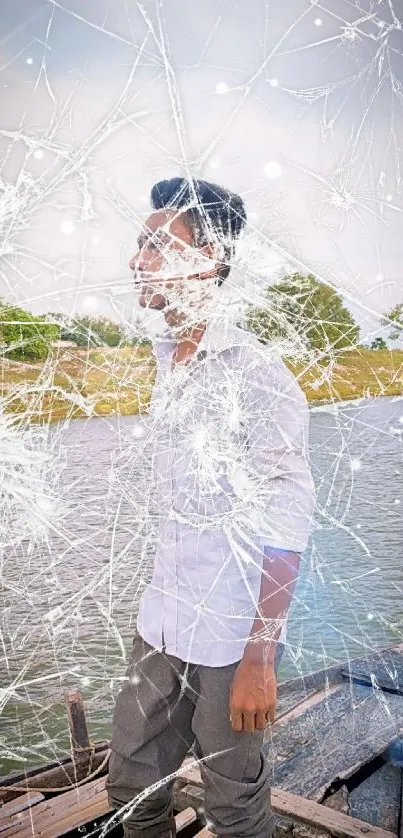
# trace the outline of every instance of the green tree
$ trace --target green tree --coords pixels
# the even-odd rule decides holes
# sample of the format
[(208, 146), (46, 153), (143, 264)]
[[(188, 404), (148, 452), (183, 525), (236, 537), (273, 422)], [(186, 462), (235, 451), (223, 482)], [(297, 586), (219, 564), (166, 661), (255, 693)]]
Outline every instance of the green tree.
[(371, 342), (370, 349), (373, 350), (379, 350), (386, 349), (388, 348), (387, 344), (383, 338), (379, 337), (377, 337)]
[(381, 321), (383, 325), (390, 326), (390, 322), (388, 321), (393, 321), (394, 325), (392, 326), (388, 337), (392, 340), (396, 340), (403, 335), (403, 302), (397, 304), (388, 312), (384, 314)]
[(90, 347), (107, 345), (113, 347), (127, 345), (127, 340), (124, 328), (119, 324), (105, 317), (95, 317), (88, 315), (84, 315), (65, 322), (61, 330), (61, 339), (74, 341), (79, 347)]
[(246, 322), (247, 328), (256, 333), (261, 341), (265, 343), (275, 339), (291, 338), (297, 334), (308, 348), (329, 352), (356, 345), (359, 337), (359, 327), (355, 322), (353, 317), (343, 303), (342, 297), (330, 286), (320, 282), (311, 274), (304, 276), (295, 272), (266, 290), (267, 308), (252, 309), (247, 313)]
[(19, 360), (41, 360), (46, 358), (50, 351), (52, 342), (58, 339), (60, 331), (59, 326), (48, 323), (43, 316), (36, 316), (20, 307), (7, 304), (0, 299), (0, 341), (7, 346), (7, 358)]

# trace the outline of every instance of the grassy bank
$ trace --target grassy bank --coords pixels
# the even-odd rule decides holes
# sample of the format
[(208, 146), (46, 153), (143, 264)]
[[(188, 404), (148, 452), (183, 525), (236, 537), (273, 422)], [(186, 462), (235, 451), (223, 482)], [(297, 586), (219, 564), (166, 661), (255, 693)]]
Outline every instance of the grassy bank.
[[(148, 348), (129, 347), (119, 349), (105, 348), (88, 351), (57, 347), (47, 361), (39, 364), (2, 361), (0, 365), (0, 391), (3, 408), (6, 412), (17, 414), (25, 421), (55, 421), (65, 418), (81, 418), (113, 414), (128, 415), (146, 412), (155, 376), (155, 361)], [(363, 397), (403, 395), (403, 351), (356, 349), (339, 354), (332, 370), (326, 362), (307, 368), (302, 364), (287, 362), (311, 403), (334, 401)]]
[(303, 364), (288, 363), (289, 367), (298, 378), (300, 385), (306, 394), (309, 402), (332, 401), (340, 401), (364, 397), (389, 396), (403, 395), (403, 350), (373, 350), (359, 348), (338, 354), (336, 362), (329, 366), (329, 362), (322, 362), (320, 366), (317, 364), (309, 370)]

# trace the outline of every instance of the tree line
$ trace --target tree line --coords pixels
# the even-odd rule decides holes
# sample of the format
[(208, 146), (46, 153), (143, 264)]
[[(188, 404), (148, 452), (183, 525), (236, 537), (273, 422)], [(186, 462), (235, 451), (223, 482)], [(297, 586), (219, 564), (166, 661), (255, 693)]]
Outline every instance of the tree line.
[[(313, 274), (303, 275), (295, 272), (268, 288), (265, 293), (266, 303), (263, 308), (250, 308), (246, 320), (247, 328), (256, 333), (263, 343), (276, 339), (291, 339), (294, 343), (299, 340), (300, 344), (311, 350), (316, 350), (329, 355), (333, 352), (358, 345), (360, 329), (353, 316), (344, 304), (342, 296), (330, 286), (317, 280)], [(392, 341), (403, 335), (403, 302), (380, 316), (380, 325), (390, 327), (389, 337)], [(377, 337), (367, 346), (360, 344), (365, 348), (376, 350), (388, 348), (386, 341), (381, 337)]]
[[(297, 340), (308, 349), (329, 353), (358, 345), (360, 330), (351, 313), (344, 304), (342, 296), (327, 284), (320, 282), (311, 274), (294, 273), (286, 277), (266, 290), (264, 307), (248, 307), (245, 325), (264, 343), (279, 339)], [(57, 312), (50, 312), (44, 315), (34, 315), (21, 307), (8, 304), (0, 297), (0, 347), (9, 359), (24, 360), (45, 360), (56, 340), (71, 341), (81, 348), (130, 346), (150, 342), (129, 334), (123, 325), (103, 316), (84, 315), (72, 318)], [(381, 316), (380, 321), (381, 325), (390, 327), (389, 338), (393, 340), (403, 335), (403, 301)], [(367, 348), (378, 349), (387, 348), (386, 340), (377, 336)]]
[(91, 348), (103, 346), (115, 347), (137, 345), (150, 342), (129, 335), (122, 325), (106, 317), (85, 315), (71, 318), (59, 312), (50, 312), (44, 315), (34, 315), (21, 307), (7, 304), (0, 298), (0, 347), (7, 358), (18, 360), (46, 360), (55, 341), (73, 342), (78, 348)]

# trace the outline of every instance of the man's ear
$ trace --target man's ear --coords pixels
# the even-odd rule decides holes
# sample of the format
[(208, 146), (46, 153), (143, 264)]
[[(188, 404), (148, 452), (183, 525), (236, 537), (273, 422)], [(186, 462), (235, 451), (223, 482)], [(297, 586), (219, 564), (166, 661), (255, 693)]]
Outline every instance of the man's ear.
[(206, 256), (214, 260), (218, 263), (220, 263), (224, 256), (224, 246), (217, 243), (209, 243), (204, 245), (199, 248), (202, 253)]
[(215, 265), (208, 271), (199, 273), (199, 278), (204, 279), (216, 277), (218, 275), (221, 265), (221, 260), (222, 256), (221, 253), (218, 253), (218, 249), (216, 245), (209, 243), (199, 248), (200, 252), (205, 256), (213, 261), (214, 261)]

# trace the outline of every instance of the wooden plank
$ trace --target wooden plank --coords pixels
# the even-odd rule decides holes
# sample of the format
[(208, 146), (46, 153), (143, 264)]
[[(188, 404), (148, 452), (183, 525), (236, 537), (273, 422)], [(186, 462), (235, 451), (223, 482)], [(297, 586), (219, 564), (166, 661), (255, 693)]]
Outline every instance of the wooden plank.
[(264, 744), (264, 749), (273, 763), (273, 785), (319, 801), (335, 778), (347, 779), (361, 767), (383, 752), (395, 737), (403, 722), (403, 702), (399, 695), (380, 693), (365, 686), (346, 683), (343, 689), (331, 693), (319, 704), (313, 706), (288, 724), (273, 727), (271, 741)]
[[(88, 766), (75, 766), (70, 758), (54, 765), (50, 768), (44, 766), (42, 771), (37, 768), (30, 770), (27, 769), (26, 775), (18, 774), (11, 774), (1, 780), (0, 787), (0, 800), (9, 801), (17, 797), (22, 793), (10, 790), (9, 786), (17, 786), (24, 789), (36, 788), (45, 789), (65, 786), (66, 791), (78, 780), (83, 779), (88, 773)], [(108, 751), (108, 747), (103, 744), (97, 749), (92, 762), (92, 770), (96, 770), (104, 761)]]
[(22, 813), (24, 813), (24, 817), (28, 817), (31, 807), (44, 800), (44, 795), (40, 793), (32, 793), (23, 794), (6, 804), (3, 804), (0, 809), (0, 834), (11, 827), (12, 824), (19, 825), (23, 816)]
[[(294, 794), (277, 789), (272, 789), (271, 802), (273, 810), (276, 814), (291, 818), (294, 823), (302, 822), (306, 825), (325, 832), (337, 838), (380, 838), (396, 838), (395, 833), (370, 825), (363, 821), (325, 807), (313, 801), (304, 799)], [(205, 826), (194, 838), (212, 838), (213, 833)]]
[(192, 807), (197, 812), (204, 811), (204, 792), (202, 788), (190, 784), (184, 786), (176, 784), (175, 782), (173, 790), (173, 795), (174, 809), (181, 810), (188, 807)]
[(44, 795), (40, 793), (31, 792), (29, 793), (23, 794), (11, 802), (4, 804), (0, 807), (0, 822), (5, 819), (11, 817), (12, 815), (38, 803), (44, 800)]
[[(345, 662), (337, 663), (327, 668), (280, 683), (277, 689), (277, 712), (276, 724), (287, 712), (302, 706), (304, 702), (314, 698), (316, 694), (334, 690), (337, 684), (344, 683), (346, 668), (354, 666), (359, 667), (367, 665), (376, 656), (360, 657), (352, 660), (349, 665)], [(387, 647), (384, 651), (385, 655), (390, 651), (403, 662), (403, 644), (399, 644), (393, 647)]]
[(363, 838), (363, 834), (368, 838), (397, 838), (394, 833), (369, 824), (363, 821), (333, 810), (311, 800), (304, 799), (297, 795), (277, 788), (272, 790), (271, 799), (272, 806), (275, 813), (300, 821), (310, 826), (324, 830), (337, 838)]
[[(60, 796), (63, 800), (57, 798), (37, 804), (31, 811), (31, 817), (17, 827), (13, 825), (10, 830), (3, 832), (2, 838), (33, 838), (57, 838), (72, 830), (110, 813), (106, 790), (102, 787), (106, 778), (91, 783), (92, 789), (85, 789), (86, 794), (67, 792)], [(299, 796), (281, 789), (273, 788), (271, 795), (271, 801), (274, 812), (328, 832), (338, 838), (372, 838), (396, 838), (395, 834), (377, 827), (327, 808), (311, 800), (304, 799)]]
[[(56, 761), (52, 761), (43, 765), (28, 767), (22, 772), (18, 772), (14, 770), (10, 773), (0, 778), (0, 791), (9, 784), (17, 784), (27, 778), (32, 778), (46, 773), (50, 770), (59, 770), (63, 771), (65, 767), (71, 763), (71, 757), (67, 757)], [(96, 754), (106, 753), (109, 748), (109, 740), (101, 740), (94, 743)]]
[[(308, 696), (312, 692), (322, 688), (326, 685), (332, 685), (343, 679), (342, 671), (354, 666), (358, 666), (363, 662), (367, 663), (371, 661), (373, 657), (377, 657), (392, 652), (403, 660), (403, 643), (390, 646), (378, 651), (375, 655), (367, 655), (358, 657), (351, 660), (349, 662), (343, 661), (338, 662), (324, 669), (318, 670), (280, 683), (277, 689), (278, 707), (280, 712), (287, 709), (294, 696), (299, 696), (298, 700)], [(283, 708), (283, 702), (287, 705)]]
[(349, 794), (349, 814), (354, 817), (364, 819), (376, 826), (381, 826), (396, 833), (398, 832), (401, 791), (401, 768), (387, 763), (376, 771)]
[[(30, 811), (21, 813), (21, 818), (11, 824), (2, 833), (2, 838), (33, 838), (57, 838), (92, 821), (113, 813), (109, 805), (105, 784), (106, 778), (104, 777), (99, 780), (84, 786), (79, 789), (64, 793), (54, 798), (37, 805)], [(197, 815), (194, 808), (189, 807), (183, 812), (174, 817), (177, 825), (177, 831), (196, 821)]]
[(345, 814), (351, 814), (349, 810), (349, 796), (347, 788), (343, 785), (340, 789), (324, 801), (322, 805), (335, 810), (336, 811), (341, 812)]
[(343, 680), (342, 672), (348, 667), (359, 666), (364, 663), (368, 664), (372, 659), (391, 652), (403, 661), (403, 643), (402, 643), (383, 648), (373, 655), (360, 656), (349, 661), (340, 661), (326, 668), (309, 673), (280, 683), (277, 688), (278, 712), (282, 713), (293, 706), (292, 702), (298, 703), (314, 692), (327, 686), (333, 685)]
[(283, 682), (279, 683), (277, 689), (277, 713), (280, 715), (296, 706), (314, 694), (319, 690), (330, 687), (343, 681), (341, 671), (345, 664), (338, 664), (323, 670)]
[(327, 685), (321, 689), (308, 695), (298, 703), (281, 714), (277, 714), (274, 723), (271, 727), (267, 727), (264, 734), (264, 741), (270, 740), (274, 726), (283, 725), (288, 723), (304, 713), (305, 711), (326, 699), (332, 693), (342, 689), (342, 685), (338, 683), (331, 685)]
[[(30, 838), (34, 835), (42, 835), (41, 828), (50, 823), (57, 823), (58, 817), (62, 819), (64, 815), (70, 811), (77, 811), (81, 808), (85, 809), (99, 803), (99, 812), (97, 808), (96, 817), (107, 813), (109, 807), (104, 808), (107, 803), (105, 787), (106, 776), (79, 787), (39, 803), (29, 810), (25, 810), (20, 813), (20, 818), (17, 826), (13, 824), (2, 833), (2, 838), (8, 838), (15, 835)], [(79, 826), (86, 822), (81, 820)]]
[(175, 815), (175, 821), (176, 831), (178, 832), (185, 828), (189, 825), (193, 823), (197, 820), (197, 815), (194, 809), (189, 807)]
[[(110, 809), (106, 789), (93, 799), (87, 801), (83, 804), (77, 803), (63, 813), (58, 809), (48, 811), (46, 819), (37, 820), (34, 816), (31, 823), (26, 825), (17, 833), (13, 833), (21, 838), (58, 838), (73, 830), (90, 823), (103, 817), (109, 813), (112, 815)], [(8, 833), (3, 833), (2, 838), (8, 838)]]
[(202, 787), (203, 783), (201, 776), (199, 765), (195, 764), (195, 757), (187, 757), (184, 761), (181, 766), (180, 771), (177, 776), (177, 782), (185, 784), (190, 784)]
[(350, 680), (354, 680), (360, 683), (364, 683), (370, 686), (375, 685), (383, 689), (391, 691), (398, 694), (403, 695), (403, 656), (400, 652), (393, 650), (385, 650), (381, 653), (376, 654), (364, 659), (346, 664), (341, 670), (342, 677)]
[[(108, 815), (112, 816), (114, 812), (110, 809), (106, 789), (98, 794), (96, 798), (77, 808), (73, 807), (61, 817), (57, 813), (51, 812), (46, 822), (26, 824), (25, 828), (13, 833), (20, 838), (32, 838), (32, 834), (37, 838), (59, 838), (71, 831)], [(175, 816), (176, 829), (178, 833), (197, 820), (196, 811), (190, 807)], [(4, 833), (2, 838), (8, 838), (8, 834)]]

